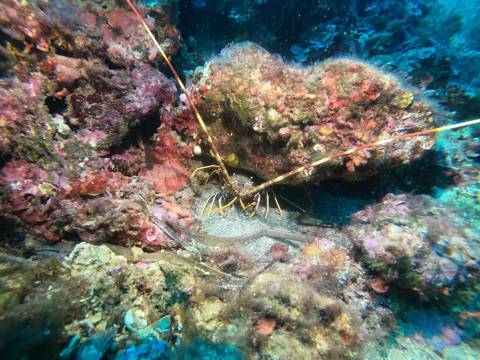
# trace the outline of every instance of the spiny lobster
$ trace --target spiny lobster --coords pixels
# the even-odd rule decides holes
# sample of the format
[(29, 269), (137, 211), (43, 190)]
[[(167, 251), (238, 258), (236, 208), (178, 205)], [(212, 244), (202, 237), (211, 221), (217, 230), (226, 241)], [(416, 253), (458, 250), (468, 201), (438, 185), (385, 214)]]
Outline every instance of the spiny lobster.
[(268, 216), (270, 209), (270, 195), (271, 193), (280, 216), (283, 212), (277, 197), (270, 187), (282, 182), (286, 179), (295, 175), (326, 164), (336, 159), (342, 158), (364, 150), (382, 147), (395, 142), (455, 129), (480, 124), (480, 118), (455, 124), (417, 131), (391, 137), (344, 150), (295, 168), (281, 175), (257, 185), (250, 179), (240, 175), (230, 175), (197, 107), (195, 101), (188, 91), (173, 65), (154, 36), (137, 7), (131, 0), (125, 0), (136, 16), (172, 73), (181, 91), (184, 95), (208, 143), (217, 164), (201, 167), (194, 170), (191, 176), (193, 177), (200, 171), (213, 169), (213, 174), (219, 174), (221, 181), (221, 191), (209, 197), (201, 210), (202, 216), (208, 208), (208, 214), (221, 213), (233, 206), (238, 202), (245, 211), (251, 216), (255, 216), (260, 206), (262, 192), (265, 196), (265, 205), (264, 217)]

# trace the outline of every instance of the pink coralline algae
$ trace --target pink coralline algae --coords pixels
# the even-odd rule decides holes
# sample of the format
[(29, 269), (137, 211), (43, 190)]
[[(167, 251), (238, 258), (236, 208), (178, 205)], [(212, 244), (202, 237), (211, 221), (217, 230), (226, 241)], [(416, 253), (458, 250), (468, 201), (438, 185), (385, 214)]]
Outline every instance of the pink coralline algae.
[(152, 183), (154, 189), (158, 192), (163, 192), (174, 193), (184, 188), (189, 182), (189, 174), (181, 164), (182, 163), (165, 163), (160, 165), (156, 165), (151, 169), (142, 170), (141, 175), (143, 179)]
[(99, 171), (97, 172), (91, 172), (86, 174), (78, 180), (72, 180), (70, 184), (71, 191), (66, 191), (67, 195), (86, 196), (93, 196), (98, 195), (106, 191), (113, 192), (120, 190), (127, 186), (131, 180), (118, 173), (107, 171)]
[(152, 114), (153, 111), (157, 111), (162, 104), (171, 104), (175, 102), (176, 98), (176, 90), (172, 82), (169, 80), (161, 73), (150, 66), (145, 64), (140, 67), (133, 70), (131, 74), (132, 92), (125, 95), (129, 101), (126, 101), (125, 111), (129, 113), (132, 112), (141, 116), (146, 116)]
[[(102, 35), (107, 47), (107, 52), (111, 58), (117, 61), (125, 63), (132, 63), (140, 59), (147, 60), (154, 60), (158, 54), (157, 48), (146, 40), (143, 30), (139, 27), (138, 20), (132, 12), (127, 9), (115, 8), (103, 14), (106, 21), (98, 28), (98, 16), (94, 24), (94, 15), (91, 13), (86, 14), (90, 25), (91, 29), (98, 29)], [(151, 30), (157, 31), (157, 35), (161, 35), (165, 40), (162, 44), (167, 53), (174, 52), (178, 47), (179, 35), (176, 29), (169, 24), (159, 24), (158, 29), (156, 29), (156, 23), (164, 21), (171, 21), (170, 14), (166, 13), (166, 9), (159, 8), (153, 15), (158, 17), (147, 16), (146, 21)]]
[(48, 176), (46, 172), (37, 166), (33, 165), (21, 160), (14, 160), (2, 168), (0, 175), (0, 184), (3, 188), (2, 204), (2, 208), (5, 213), (15, 216), (25, 224), (31, 226), (35, 232), (50, 240), (60, 240), (60, 235), (51, 228), (53, 222), (50, 216), (53, 209), (52, 194), (56, 186), (47, 181)]
[(426, 293), (437, 292), (447, 287), (454, 287), (459, 284), (468, 282), (478, 277), (480, 256), (478, 249), (478, 239), (475, 234), (475, 219), (467, 220), (462, 218), (462, 213), (458, 213), (456, 209), (444, 205), (440, 201), (427, 196), (401, 195), (387, 194), (383, 201), (358, 212), (352, 216), (353, 224), (348, 227), (352, 241), (363, 251), (367, 265), (392, 285), (408, 288)]
[[(192, 157), (191, 132), (185, 136), (185, 126), (176, 123), (171, 114), (177, 103), (177, 90), (173, 82), (153, 66), (156, 52), (131, 12), (114, 1), (105, 1), (100, 5), (78, 1), (23, 2), (8, 0), (0, 3), (0, 28), (4, 31), (8, 47), (0, 49), (4, 55), (16, 60), (5, 67), (5, 75), (0, 81), (0, 155), (3, 167), (0, 171), (0, 205), (3, 216), (17, 220), (32, 236), (52, 241), (64, 239), (87, 241), (92, 243), (109, 242), (127, 246), (158, 248), (176, 246), (157, 225), (176, 216), (185, 227), (192, 223), (188, 208), (192, 206), (188, 195), (175, 200), (186, 203), (179, 205), (168, 195), (183, 189), (188, 183)], [(178, 35), (167, 5), (140, 8), (167, 53), (171, 55), (178, 47)], [(155, 218), (150, 209), (160, 207), (170, 215), (163, 219)], [(14, 46), (20, 42), (24, 45), (20, 48)]]
[[(229, 165), (251, 171), (264, 180), (273, 178), (299, 166), (332, 154), (336, 152), (387, 138), (393, 135), (431, 127), (433, 120), (431, 115), (432, 109), (412, 92), (401, 85), (400, 81), (365, 63), (348, 59), (338, 59), (327, 61), (311, 67), (300, 67), (287, 64), (278, 57), (253, 44), (245, 43), (231, 46), (223, 50), (222, 54), (208, 62), (204, 68), (197, 71), (192, 80), (192, 91), (214, 137), (222, 155)], [(433, 137), (421, 137), (390, 145), (387, 150), (381, 149), (360, 151), (346, 158), (334, 161), (328, 168), (314, 169), (287, 180), (291, 183), (314, 183), (327, 178), (338, 177), (357, 179), (369, 176), (384, 168), (405, 163), (422, 155), (434, 145)]]
[(182, 142), (178, 135), (166, 128), (159, 130), (156, 136), (156, 141), (152, 149), (152, 154), (155, 165), (150, 169), (144, 169), (139, 173), (143, 179), (152, 183), (155, 190), (161, 192), (174, 193), (186, 187), (189, 183), (189, 173), (183, 164), (184, 160), (193, 156), (193, 151), (191, 146)]
[[(14, 0), (5, 0), (0, 5), (0, 25), (10, 38), (27, 43), (27, 50), (32, 48), (44, 52), (55, 50), (67, 51), (75, 56), (84, 56), (90, 54), (104, 54), (106, 49), (106, 54), (110, 61), (122, 65), (131, 65), (139, 61), (144, 62), (155, 59), (157, 55), (155, 48), (145, 37), (134, 16), (128, 9), (119, 7), (115, 1), (105, 1), (100, 5), (78, 1), (21, 2)], [(174, 17), (168, 5), (157, 4), (153, 7), (140, 7), (140, 11), (147, 17), (147, 23), (156, 34), (168, 55), (173, 53), (179, 48), (179, 33), (172, 22)]]
[(49, 64), (54, 70), (55, 76), (59, 84), (67, 87), (71, 87), (75, 81), (82, 77), (86, 76), (85, 69), (89, 68), (88, 67), (88, 62), (82, 59), (74, 58), (67, 57), (59, 55), (55, 55), (48, 60), (44, 65), (46, 68)]

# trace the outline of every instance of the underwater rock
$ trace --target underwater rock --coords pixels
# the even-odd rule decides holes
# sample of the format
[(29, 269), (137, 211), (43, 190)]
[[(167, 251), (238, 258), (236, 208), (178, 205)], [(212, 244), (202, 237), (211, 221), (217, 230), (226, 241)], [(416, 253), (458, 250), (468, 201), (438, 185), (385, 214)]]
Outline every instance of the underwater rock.
[[(348, 59), (329, 60), (311, 67), (300, 67), (286, 64), (278, 57), (251, 43), (243, 43), (225, 48), (221, 55), (208, 62), (204, 68), (196, 72), (192, 81), (192, 91), (222, 156), (228, 165), (250, 171), (263, 179), (271, 179), (297, 167), (337, 152), (400, 134), (431, 127), (433, 123), (431, 107), (417, 98), (415, 94), (401, 85), (400, 81), (365, 63)], [(327, 178), (338, 177), (349, 179), (360, 179), (376, 173), (386, 168), (405, 163), (419, 157), (433, 147), (434, 137), (420, 137), (406, 141), (393, 144), (386, 149), (366, 150), (345, 158), (333, 161), (327, 168), (312, 169), (285, 181), (291, 184), (314, 183)]]
[[(189, 209), (192, 194), (186, 192), (182, 198), (187, 207), (181, 206), (169, 197), (158, 198), (148, 179), (143, 180), (136, 177), (126, 177), (117, 172), (105, 171), (85, 172), (79, 180), (72, 180), (60, 175), (54, 170), (47, 171), (31, 163), (20, 160), (12, 160), (0, 170), (0, 202), (4, 216), (18, 220), (25, 226), (28, 233), (50, 241), (57, 241), (63, 238), (73, 238), (92, 243), (108, 242), (126, 246), (136, 246), (152, 248), (171, 248), (179, 246), (155, 224), (167, 220), (174, 220), (184, 226), (190, 226), (193, 222)], [(155, 234), (152, 238), (152, 228)]]
[(363, 252), (367, 266), (384, 278), (386, 282), (393, 286), (410, 289), (427, 294), (446, 293), (460, 284), (470, 282), (478, 277), (480, 256), (478, 241), (479, 226), (476, 217), (464, 218), (465, 214), (451, 203), (445, 203), (427, 196), (401, 195), (387, 194), (379, 204), (370, 206), (354, 214), (352, 218), (354, 223), (348, 229), (352, 240)]
[[(0, 3), (0, 26), (11, 41), (17, 41), (24, 42), (26, 47), (23, 56), (33, 50), (46, 53), (50, 51), (60, 51), (83, 57), (90, 57), (91, 54), (104, 55), (113, 63), (125, 66), (133, 65), (136, 61), (145, 62), (155, 59), (158, 54), (154, 46), (145, 38), (144, 33), (133, 13), (127, 8), (122, 7), (115, 1), (108, 0), (92, 2), (85, 2), (80, 0), (58, 1), (35, 1), (24, 3), (12, 0), (7, 0)], [(139, 5), (140, 11), (147, 16), (147, 23), (151, 29), (157, 36), (165, 51), (170, 55), (178, 50), (179, 42), (179, 35), (174, 23), (175, 16), (171, 2), (160, 2), (151, 6), (145, 6)], [(23, 54), (19, 50), (18, 55)]]
[(115, 330), (112, 328), (105, 331), (101, 332), (96, 335), (91, 337), (83, 343), (81, 344), (76, 356), (76, 360), (101, 360), (113, 342), (115, 334)]
[[(151, 65), (138, 63), (128, 71), (120, 68), (112, 69), (104, 64), (101, 57), (85, 59), (52, 53), (48, 56), (26, 58), (22, 66), (14, 67), (12, 77), (0, 79), (0, 155), (5, 161), (0, 172), (0, 202), (4, 215), (21, 221), (31, 234), (53, 241), (66, 237), (89, 242), (112, 242), (117, 244), (156, 247), (172, 247), (170, 239), (160, 231), (154, 242), (145, 235), (152, 227), (152, 215), (147, 208), (157, 206), (157, 193), (173, 193), (182, 189), (188, 184), (189, 162), (194, 150), (174, 129), (176, 124), (165, 121), (160, 131), (154, 135), (161, 119), (176, 102), (176, 89), (173, 83)], [(181, 213), (189, 213), (187, 208)]]
[(200, 328), (208, 322), (222, 324), (218, 305), (222, 301), (203, 302), (194, 306), (209, 308), (202, 316), (204, 320), (196, 324), (192, 322), (192, 317), (188, 315), (191, 310), (190, 295), (198, 294), (215, 279), (216, 281), (225, 279), (217, 273), (208, 274), (206, 270), (211, 268), (202, 266), (200, 261), (185, 252), (186, 258), (171, 252), (149, 254), (137, 249), (131, 250), (126, 248), (112, 247), (115, 252), (106, 247), (82, 243), (75, 247), (70, 256), (65, 260), (65, 264), (77, 278), (84, 279), (89, 285), (90, 295), (86, 303), (89, 307), (89, 312), (83, 318), (69, 324), (66, 329), (69, 335), (74, 337), (79, 335), (84, 339), (103, 330), (111, 324), (121, 324), (114, 342), (120, 359), (133, 354), (143, 355), (148, 348), (154, 353), (168, 351), (173, 340), (181, 352), (190, 343), (189, 332), (194, 326)]
[[(120, 7), (115, 1), (103, 1), (98, 4), (81, 1), (38, 1), (23, 3), (9, 0), (1, 4), (0, 27), (5, 34), (8, 47), (4, 51), (18, 61), (7, 70), (9, 78), (1, 79), (2, 91), (0, 102), (0, 151), (4, 154), (12, 154), (19, 158), (46, 165), (53, 162), (59, 162), (61, 167), (75, 167), (97, 155), (105, 156), (101, 151), (111, 151), (111, 146), (122, 146), (132, 129), (140, 124), (150, 127), (150, 137), (158, 125), (156, 117), (176, 101), (176, 87), (163, 74), (148, 64), (156, 56), (149, 54), (153, 49), (131, 11)], [(140, 8), (150, 15), (147, 21), (155, 32), (163, 33), (159, 38), (168, 54), (177, 46), (168, 38), (178, 36), (171, 23), (171, 4), (163, 3)]]
[(179, 163), (165, 163), (161, 165), (156, 165), (151, 169), (144, 170), (141, 174), (142, 178), (152, 183), (155, 191), (165, 193), (173, 193), (182, 189), (189, 183), (189, 175), (184, 167)]
[(195, 259), (186, 260), (173, 253), (167, 253), (142, 261), (146, 257), (142, 250), (114, 247), (115, 252), (106, 246), (98, 246), (80, 242), (61, 263), (54, 259), (46, 261), (6, 261), (6, 257), (0, 257), (0, 268), (3, 278), (0, 294), (0, 311), (2, 315), (0, 321), (0, 355), (4, 358), (18, 358), (28, 354), (35, 354), (42, 358), (63, 358), (92, 359), (109, 358), (119, 352), (125, 359), (126, 353), (138, 352), (139, 356), (150, 350), (155, 354), (164, 353), (171, 342), (181, 338), (182, 323), (180, 317), (176, 315), (185, 304), (188, 297), (181, 289), (183, 281), (189, 281), (196, 272), (199, 264)]
[[(477, 163), (480, 159), (480, 132), (475, 128), (466, 128), (458, 131), (441, 134), (438, 138), (438, 148), (442, 155), (441, 159), (439, 159), (439, 165), (448, 168), (448, 174), (452, 179), (454, 184), (458, 186), (447, 189), (447, 191), (439, 192), (440, 197), (450, 199), (451, 204), (457, 206), (463, 203), (463, 211), (472, 212), (472, 215), (478, 212), (477, 202), (471, 200), (475, 193), (479, 189), (478, 180), (480, 177), (480, 168)], [(452, 196), (454, 192), (463, 193), (468, 192), (470, 195), (461, 195), (457, 197), (459, 201), (453, 201)]]
[(150, 360), (154, 360), (162, 358), (167, 356), (166, 353), (168, 347), (168, 343), (164, 340), (159, 340), (151, 338), (147, 339), (137, 346), (133, 345), (125, 349), (118, 352), (115, 357), (115, 360), (131, 360), (135, 359)]
[[(190, 302), (192, 309), (187, 321), (197, 334), (217, 344), (234, 344), (254, 358), (271, 358), (288, 359), (294, 353), (308, 359), (354, 358), (362, 346), (360, 341), (367, 337), (375, 337), (380, 335), (385, 327), (385, 319), (389, 317), (389, 312), (378, 304), (374, 305), (374, 299), (362, 290), (365, 286), (365, 276), (346, 261), (345, 267), (337, 268), (322, 265), (329, 262), (321, 248), (314, 255), (312, 250), (306, 259), (303, 255), (288, 264), (279, 262), (265, 268), (249, 276), (245, 283), (232, 295), (233, 299), (208, 287), (200, 287), (198, 292), (193, 293)], [(327, 252), (335, 250), (332, 242)], [(251, 353), (252, 348), (256, 349), (256, 353)]]
[(28, 80), (22, 80), (18, 78), (0, 79), (0, 152), (4, 154), (10, 154), (13, 152), (19, 156), (23, 156), (29, 158), (33, 161), (45, 155), (51, 146), (50, 142), (53, 138), (56, 132), (50, 115), (45, 104), (45, 90), (50, 84), (47, 78), (39, 73), (35, 73), (30, 76)]
[(4, 257), (0, 261), (0, 270), (2, 277), (0, 289), (0, 357), (6, 359), (31, 358), (28, 354), (35, 354), (31, 357), (44, 358), (57, 358), (63, 343), (67, 341), (64, 327), (76, 319), (83, 316), (88, 310), (86, 304), (81, 300), (88, 296), (88, 285), (81, 279), (71, 277), (69, 271), (59, 262), (55, 259), (50, 259), (43, 261), (30, 261), (26, 260), (18, 263), (6, 262)]
[(53, 221), (49, 216), (51, 208), (51, 204), (48, 200), (51, 198), (54, 187), (47, 181), (48, 173), (39, 167), (25, 161), (17, 160), (13, 160), (3, 167), (0, 173), (0, 184), (2, 191), (0, 199), (4, 214), (19, 220), (24, 224), (29, 226), (28, 232), (33, 233), (37, 233), (48, 240), (55, 241), (59, 240), (60, 236), (53, 228)]
[(66, 328), (70, 336), (79, 335), (83, 337), (102, 332), (109, 326), (115, 324), (123, 324), (114, 340), (117, 346), (125, 347), (130, 345), (132, 340), (145, 339), (153, 337), (168, 336), (169, 328), (165, 331), (164, 322), (164, 316), (169, 314), (170, 308), (176, 303), (161, 266), (161, 261), (140, 265), (142, 261), (129, 262), (126, 257), (116, 254), (106, 246), (97, 246), (84, 243), (79, 243), (64, 261), (65, 266), (71, 271), (72, 275), (87, 282), (89, 290), (91, 295), (86, 303), (90, 309), (86, 317), (70, 323)]
[(176, 89), (172, 82), (161, 73), (146, 63), (129, 72), (122, 70), (109, 70), (105, 67), (98, 65), (89, 69), (91, 75), (81, 82), (66, 98), (68, 109), (65, 115), (69, 121), (82, 129), (86, 129), (105, 135), (101, 139), (101, 148), (108, 148), (114, 145), (119, 145), (131, 128), (139, 122), (171, 105), (175, 102)]
[[(160, 229), (152, 241), (153, 216), (149, 210), (163, 202), (176, 203), (167, 196), (188, 186), (193, 148), (180, 132), (194, 120), (183, 120), (177, 124), (169, 113), (177, 101), (176, 86), (151, 64), (145, 46), (151, 47), (133, 14), (112, 1), (103, 1), (98, 4), (82, 2), (29, 2), (22, 4), (9, 0), (1, 5), (0, 27), (6, 34), (8, 53), (18, 61), (11, 63), (5, 78), (0, 79), (0, 155), (3, 167), (0, 171), (0, 202), (4, 216), (18, 220), (27, 228), (27, 233), (53, 241), (65, 238), (95, 243), (105, 242), (154, 248), (176, 246)], [(152, 16), (146, 21), (161, 32), (160, 22), (166, 26), (164, 37), (175, 36), (167, 13), (172, 10), (170, 3), (162, 2), (141, 9)], [(97, 26), (114, 31), (107, 47), (93, 28)], [(186, 195), (179, 200), (186, 201), (184, 210), (180, 205), (172, 213), (189, 213), (191, 196)], [(105, 53), (106, 47), (125, 50), (129, 58), (116, 57), (109, 51)], [(86, 16), (92, 21), (82, 24), (77, 20)]]
[(143, 355), (148, 348), (155, 354), (167, 351), (167, 342), (181, 335), (181, 320), (175, 313), (184, 303), (186, 298), (177, 287), (181, 277), (195, 272), (195, 261), (185, 262), (174, 254), (166, 254), (146, 263), (140, 260), (145, 254), (140, 250), (115, 247), (116, 253), (107, 247), (81, 243), (61, 262), (53, 258), (46, 261), (12, 261), (4, 256), (0, 258), (0, 269), (2, 273), (2, 285), (0, 289), (0, 355), (4, 358), (19, 358), (31, 353), (41, 358), (88, 359), (109, 358), (117, 353), (137, 351)]
[[(145, 212), (143, 206), (144, 201), (152, 201), (153, 192), (147, 184), (124, 177), (118, 173), (108, 172), (98, 172), (87, 174), (79, 180), (71, 180), (60, 175), (54, 171), (45, 171), (40, 167), (22, 160), (13, 160), (0, 170), (0, 184), (2, 191), (0, 202), (5, 215), (19, 220), (28, 227), (28, 232), (51, 241), (56, 241), (64, 237), (74, 236), (88, 242), (111, 242), (128, 245), (152, 246), (156, 243), (146, 243), (144, 234), (151, 225), (149, 219), (154, 215)], [(165, 234), (157, 240), (157, 245), (166, 244)], [(132, 198), (133, 194), (142, 196), (143, 201)]]
[(73, 250), (65, 260), (64, 263), (70, 270), (73, 276), (79, 276), (88, 279), (96, 279), (99, 273), (104, 273), (110, 268), (114, 268), (123, 266), (127, 266), (127, 260), (125, 257), (114, 254), (106, 245), (96, 246), (90, 245), (86, 243), (79, 243)]

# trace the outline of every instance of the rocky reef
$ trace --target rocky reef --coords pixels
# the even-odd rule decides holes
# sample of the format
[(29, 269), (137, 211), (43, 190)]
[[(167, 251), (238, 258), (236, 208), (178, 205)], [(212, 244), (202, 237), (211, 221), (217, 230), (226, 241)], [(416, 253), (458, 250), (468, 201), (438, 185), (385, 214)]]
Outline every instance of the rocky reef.
[[(82, 242), (63, 261), (49, 260), (37, 263), (26, 261), (20, 264), (2, 265), (3, 276), (8, 280), (1, 289), (3, 319), (0, 328), (2, 335), (1, 354), (8, 358), (36, 352), (44, 357), (68, 359), (74, 357), (78, 359), (102, 358), (112, 346), (122, 350), (117, 356), (126, 357), (142, 340), (149, 344), (152, 356), (165, 355), (167, 348), (167, 333), (182, 324), (174, 324), (174, 310), (177, 303), (175, 292), (169, 285), (158, 263), (154, 265), (139, 262), (135, 265), (127, 262), (127, 257), (116, 254), (105, 246), (94, 246)], [(25, 327), (21, 331), (11, 333), (15, 322)], [(137, 249), (133, 256), (141, 256), (141, 249)], [(171, 255), (168, 261), (171, 267), (175, 262)]]
[[(186, 95), (179, 92), (151, 42), (124, 1), (4, 1), (0, 5), (0, 164), (0, 358), (122, 359), (195, 358), (230, 359), (356, 359), (419, 355), (424, 357), (470, 355), (478, 345), (480, 198), (479, 178), (480, 136), (478, 126), (432, 136), (423, 136), (356, 153), (302, 173), (258, 196), (253, 213), (223, 206), (225, 185), (207, 141), (197, 123)], [(147, 1), (137, 2), (142, 16), (166, 53), (185, 70), (202, 65), (193, 72), (182, 74), (230, 173), (249, 187), (331, 154), (394, 136), (435, 127), (449, 120), (445, 110), (475, 116), (476, 76), (464, 71), (469, 58), (474, 68), (477, 51), (471, 34), (453, 10), (433, 20), (442, 8), (437, 1), (319, 1)], [(262, 45), (241, 41), (218, 49), (218, 36), (206, 41), (184, 18), (189, 13), (207, 35), (226, 16), (229, 20), (221, 39), (256, 40)], [(293, 15), (309, 13), (301, 22)], [(332, 54), (353, 56), (324, 59)], [(194, 172), (201, 166), (214, 171)]]
[[(54, 241), (64, 238), (145, 246), (172, 246), (169, 240), (154, 224), (153, 208), (162, 216), (189, 217), (188, 210), (180, 210), (170, 195), (188, 185), (188, 170), (194, 149), (182, 140), (181, 131), (188, 121), (174, 125), (169, 111), (176, 106), (177, 92), (174, 83), (153, 66), (156, 56), (130, 11), (111, 2), (96, 5), (82, 2), (37, 2), (23, 3), (12, 1), (3, 3), (0, 24), (5, 32), (6, 44), (2, 51), (12, 62), (1, 82), (0, 117), (0, 148), (4, 165), (0, 173), (2, 213), (21, 221), (32, 235)], [(141, 8), (168, 53), (174, 51), (178, 39), (169, 4), (162, 4)], [(66, 13), (75, 18), (68, 21), (62, 15)], [(79, 19), (90, 19), (80, 23)]]
[[(158, 55), (152, 44), (147, 41), (135, 17), (128, 8), (118, 5), (115, 0), (88, 2), (79, 0), (57, 1), (36, 1), (23, 3), (15, 0), (2, 1), (1, 10), (0, 25), (9, 39), (24, 45), (18, 52), (11, 48), (14, 53), (9, 55), (7, 47), (7, 56), (28, 56), (37, 51), (46, 54), (52, 50), (71, 55), (76, 58), (96, 56), (105, 57), (114, 64), (122, 66), (132, 65), (138, 61), (143, 62), (155, 59)], [(173, 2), (165, 1), (149, 6), (142, 6), (141, 11), (148, 19), (149, 26), (159, 38), (162, 45), (168, 54), (173, 54), (179, 47), (179, 35), (173, 21), (175, 16)]]
[(364, 251), (368, 265), (387, 282), (425, 293), (440, 292), (464, 283), (470, 282), (478, 276), (478, 224), (477, 220), (473, 218), (464, 219), (456, 213), (454, 209), (427, 197), (388, 194), (381, 203), (363, 210), (353, 215), (352, 239)]
[(427, 296), (435, 296), (442, 292), (447, 293), (458, 288), (471, 285), (477, 281), (479, 273), (478, 235), (480, 230), (478, 192), (479, 167), (476, 163), (477, 155), (471, 150), (479, 145), (478, 133), (473, 129), (467, 129), (454, 133), (440, 136), (437, 148), (443, 152), (439, 164), (445, 165), (453, 184), (444, 189), (436, 188), (431, 195), (397, 194), (388, 194), (379, 202), (353, 214), (351, 224), (344, 229), (350, 232), (352, 241), (360, 248), (367, 266), (384, 281), (395, 286), (406, 288)]

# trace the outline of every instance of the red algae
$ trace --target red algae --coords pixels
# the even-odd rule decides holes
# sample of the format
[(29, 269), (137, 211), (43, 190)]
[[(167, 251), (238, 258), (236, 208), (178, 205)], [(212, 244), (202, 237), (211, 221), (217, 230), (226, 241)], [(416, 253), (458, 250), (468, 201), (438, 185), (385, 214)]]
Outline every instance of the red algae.
[(152, 183), (155, 191), (160, 192), (173, 193), (183, 189), (189, 182), (189, 174), (181, 164), (170, 161), (171, 162), (156, 165), (151, 169), (143, 169), (140, 174), (144, 180)]

